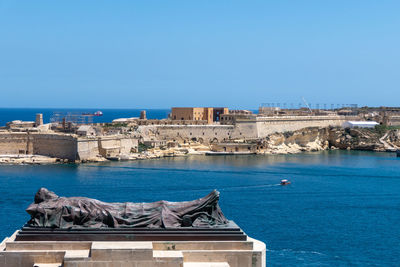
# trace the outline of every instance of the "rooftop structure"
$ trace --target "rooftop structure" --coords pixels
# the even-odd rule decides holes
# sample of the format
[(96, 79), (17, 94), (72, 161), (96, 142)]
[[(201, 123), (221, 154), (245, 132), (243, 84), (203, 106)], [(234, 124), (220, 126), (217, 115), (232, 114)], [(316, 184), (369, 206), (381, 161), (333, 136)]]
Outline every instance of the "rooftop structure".
[(93, 126), (87, 125), (83, 125), (78, 128), (76, 133), (81, 136), (96, 136), (96, 131)]

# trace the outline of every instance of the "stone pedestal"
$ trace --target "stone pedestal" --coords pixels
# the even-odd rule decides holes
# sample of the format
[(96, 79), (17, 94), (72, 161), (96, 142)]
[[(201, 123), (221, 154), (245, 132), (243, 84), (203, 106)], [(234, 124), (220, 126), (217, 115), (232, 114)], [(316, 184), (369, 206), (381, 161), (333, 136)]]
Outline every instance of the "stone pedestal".
[(0, 267), (81, 267), (207, 267), (266, 267), (266, 248), (264, 243), (248, 237), (241, 241), (147, 241), (139, 241), (135, 242), (125, 241), (15, 241), (18, 231), (13, 236), (4, 240), (0, 245)]

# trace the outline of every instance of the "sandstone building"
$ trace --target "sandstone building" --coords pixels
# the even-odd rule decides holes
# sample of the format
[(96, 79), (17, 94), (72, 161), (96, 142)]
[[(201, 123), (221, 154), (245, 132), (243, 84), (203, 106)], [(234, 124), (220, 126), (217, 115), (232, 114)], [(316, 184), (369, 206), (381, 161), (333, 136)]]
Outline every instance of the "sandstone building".
[(191, 120), (195, 121), (202, 120), (207, 121), (208, 124), (213, 124), (211, 123), (220, 121), (220, 116), (223, 114), (228, 114), (229, 112), (228, 108), (220, 107), (173, 107), (171, 110), (171, 119), (174, 120), (187, 120), (191, 121)]

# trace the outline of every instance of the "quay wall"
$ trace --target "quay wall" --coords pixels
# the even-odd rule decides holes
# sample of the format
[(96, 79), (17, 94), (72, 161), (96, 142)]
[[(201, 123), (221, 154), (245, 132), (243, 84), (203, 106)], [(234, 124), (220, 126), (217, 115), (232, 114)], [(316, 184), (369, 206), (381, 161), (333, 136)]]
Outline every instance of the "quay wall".
[(128, 154), (132, 151), (137, 150), (138, 144), (137, 138), (126, 136), (112, 136), (84, 138), (79, 138), (75, 135), (51, 133), (36, 133), (20, 132), (16, 133), (4, 132), (0, 132), (0, 155), (8, 155), (27, 154), (40, 155), (71, 160), (69, 161), (80, 160), (87, 160), (96, 157), (100, 155), (105, 157), (111, 151), (116, 152), (112, 155), (115, 156), (121, 154)]

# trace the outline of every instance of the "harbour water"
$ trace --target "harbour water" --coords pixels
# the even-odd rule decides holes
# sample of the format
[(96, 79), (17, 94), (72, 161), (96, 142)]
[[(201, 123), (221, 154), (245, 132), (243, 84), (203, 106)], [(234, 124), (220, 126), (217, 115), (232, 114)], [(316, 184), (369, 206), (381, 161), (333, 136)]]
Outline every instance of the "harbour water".
[[(70, 113), (72, 114), (93, 113), (99, 110), (103, 112), (103, 116), (97, 117), (93, 117), (93, 123), (111, 122), (113, 119), (122, 118), (139, 117), (141, 109), (64, 109), (42, 108), (0, 108), (0, 126), (5, 126), (7, 122), (15, 120), (34, 121), (36, 113), (43, 113), (44, 123), (50, 122), (51, 118), (55, 113), (66, 114)], [(171, 111), (168, 109), (146, 109), (147, 113), (147, 118), (152, 119), (162, 119), (167, 118), (168, 114)]]
[[(267, 246), (267, 266), (395, 266), (400, 258), (400, 166), (400, 159), (393, 153), (356, 152), (352, 151), (328, 151), (293, 155), (245, 156), (196, 156), (125, 162), (112, 162), (99, 164), (20, 166), (0, 165), (0, 237), (8, 236), (30, 219), (24, 210), (33, 200), (34, 194), (39, 187), (45, 187), (63, 196), (85, 196), (111, 202), (118, 201), (150, 202), (162, 199), (173, 201), (190, 200), (204, 196), (213, 189), (218, 189), (221, 193), (220, 205), (227, 218), (234, 220), (250, 236), (265, 242)], [(293, 183), (287, 186), (279, 186), (279, 180), (287, 178)]]

